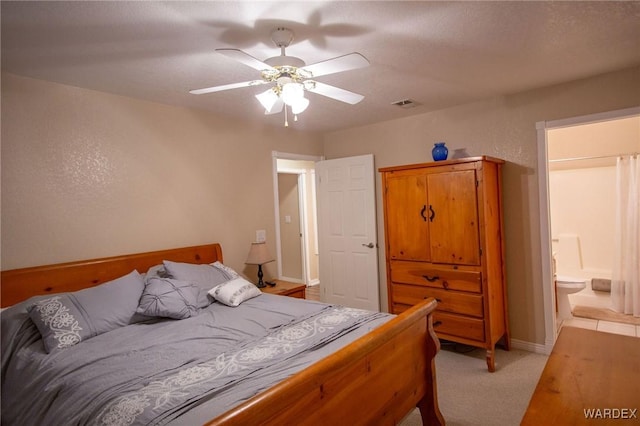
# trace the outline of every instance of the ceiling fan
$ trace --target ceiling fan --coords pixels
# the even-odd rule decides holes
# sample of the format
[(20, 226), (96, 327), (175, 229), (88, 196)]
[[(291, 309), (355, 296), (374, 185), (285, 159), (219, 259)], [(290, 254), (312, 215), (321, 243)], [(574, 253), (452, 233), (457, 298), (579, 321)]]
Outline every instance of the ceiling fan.
[(274, 114), (285, 110), (285, 126), (288, 126), (287, 113), (287, 105), (291, 110), (295, 118), (309, 106), (309, 100), (304, 97), (305, 92), (311, 92), (350, 104), (358, 104), (365, 96), (317, 81), (314, 78), (330, 74), (367, 67), (370, 63), (363, 55), (355, 52), (309, 65), (299, 58), (285, 55), (285, 49), (293, 40), (293, 32), (286, 28), (277, 28), (271, 35), (273, 41), (281, 50), (281, 55), (269, 58), (263, 62), (238, 49), (216, 49), (217, 52), (259, 71), (262, 79), (192, 90), (188, 93), (197, 95), (238, 88), (270, 84), (274, 84), (269, 89), (255, 96), (265, 109), (265, 114)]

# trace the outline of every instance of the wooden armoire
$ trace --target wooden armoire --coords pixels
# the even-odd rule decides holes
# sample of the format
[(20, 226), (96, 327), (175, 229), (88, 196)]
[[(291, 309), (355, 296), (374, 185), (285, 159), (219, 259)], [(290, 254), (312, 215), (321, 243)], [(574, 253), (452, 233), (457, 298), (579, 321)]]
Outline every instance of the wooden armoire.
[(501, 169), (504, 160), (483, 156), (463, 159), (381, 168), (385, 227), (387, 283), (389, 311), (398, 314), (426, 297), (434, 297), (439, 304), (433, 318), (434, 329), (440, 339), (485, 348), (488, 371), (495, 372), (495, 346), (499, 341), (509, 351), (510, 343), (507, 308), (502, 217)]

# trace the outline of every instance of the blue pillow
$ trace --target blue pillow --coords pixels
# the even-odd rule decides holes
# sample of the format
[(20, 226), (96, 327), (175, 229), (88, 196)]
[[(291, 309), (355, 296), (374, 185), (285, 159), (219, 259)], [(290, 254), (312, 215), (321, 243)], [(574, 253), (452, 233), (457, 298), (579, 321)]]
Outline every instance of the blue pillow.
[(67, 348), (90, 338), (117, 328), (140, 321), (144, 318), (135, 314), (144, 288), (144, 279), (135, 269), (130, 274), (106, 283), (93, 287), (74, 292), (56, 294), (44, 299), (41, 299), (27, 307), (28, 314), (37, 327), (42, 337), (46, 351), (50, 353), (54, 350)]
[(155, 276), (148, 279), (137, 309), (137, 313), (148, 316), (157, 317), (164, 317), (176, 319), (184, 319), (198, 314), (198, 308), (197, 303), (200, 290), (198, 286), (189, 282)]

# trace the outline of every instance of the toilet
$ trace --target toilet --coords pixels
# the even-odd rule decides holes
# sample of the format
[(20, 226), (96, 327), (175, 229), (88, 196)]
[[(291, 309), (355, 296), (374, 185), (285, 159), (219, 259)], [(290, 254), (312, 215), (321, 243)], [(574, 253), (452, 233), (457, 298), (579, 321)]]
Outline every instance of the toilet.
[(558, 313), (557, 320), (562, 321), (573, 317), (569, 300), (569, 294), (576, 293), (586, 288), (586, 284), (587, 280), (573, 277), (558, 275), (555, 280), (556, 284), (556, 290)]

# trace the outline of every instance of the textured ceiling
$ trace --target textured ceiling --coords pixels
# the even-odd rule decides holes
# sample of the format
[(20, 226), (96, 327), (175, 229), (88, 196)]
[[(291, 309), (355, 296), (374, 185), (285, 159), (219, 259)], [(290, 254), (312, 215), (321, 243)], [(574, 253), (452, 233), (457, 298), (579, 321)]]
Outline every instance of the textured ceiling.
[[(10, 73), (163, 103), (203, 109), (219, 114), (283, 126), (283, 113), (267, 117), (253, 95), (265, 90), (265, 86), (243, 88), (197, 96), (187, 93), (193, 89), (257, 79), (259, 72), (213, 51), (217, 48), (238, 48), (261, 60), (281, 54), (270, 38), (272, 30), (282, 25), (293, 30), (296, 36), (286, 55), (297, 56), (309, 64), (357, 51), (369, 59), (370, 67), (321, 77), (317, 80), (366, 96), (358, 105), (349, 105), (312, 93), (308, 95), (311, 105), (291, 127), (307, 131), (330, 131), (422, 113), (497, 95), (508, 94), (587, 77), (640, 64), (640, 2), (402, 2), (398, 1), (300, 2), (190, 2), (53, 2), (1, 1), (2, 69)], [(405, 110), (390, 103), (409, 98), (421, 105)]]

